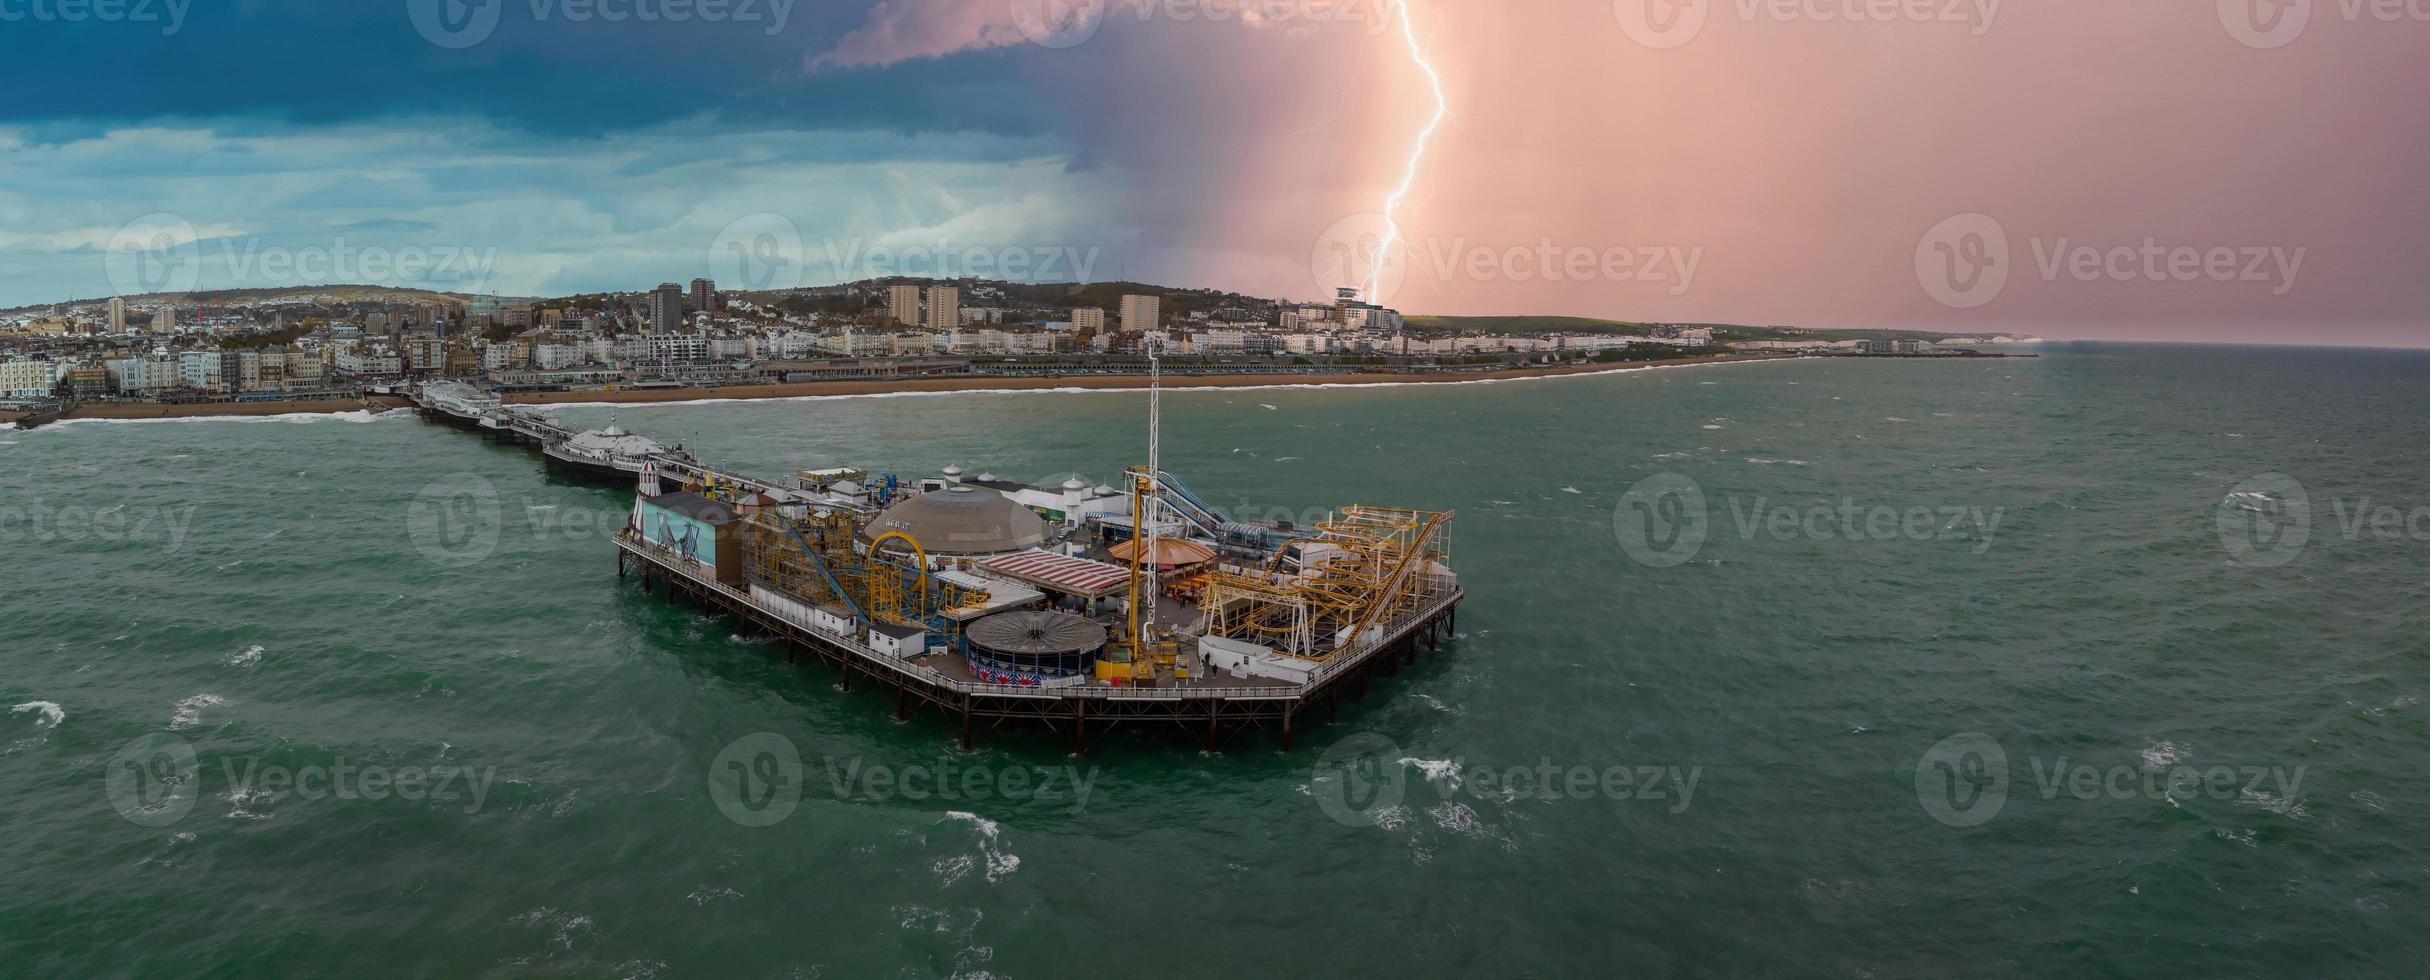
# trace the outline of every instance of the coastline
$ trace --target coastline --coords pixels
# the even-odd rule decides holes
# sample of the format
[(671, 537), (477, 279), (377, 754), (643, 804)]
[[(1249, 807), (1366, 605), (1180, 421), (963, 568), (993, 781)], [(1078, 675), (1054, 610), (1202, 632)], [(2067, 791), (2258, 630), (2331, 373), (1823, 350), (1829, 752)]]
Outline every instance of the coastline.
[[(506, 404), (545, 406), (652, 404), (823, 398), (902, 394), (939, 394), (1041, 391), (1117, 391), (1146, 389), (1150, 380), (1144, 375), (1082, 375), (1059, 377), (997, 377), (983, 376), (829, 381), (702, 388), (599, 390), (514, 393), (503, 398)], [(1245, 389), (1320, 386), (1385, 386), (1482, 383), (1610, 374), (1682, 366), (1798, 359), (1779, 355), (1716, 354), (1663, 360), (1437, 374), (1342, 374), (1166, 375), (1166, 389)], [(125, 421), (261, 417), (385, 411), (412, 406), (403, 396), (376, 395), (365, 398), (169, 404), (119, 402), (79, 404), (60, 421), (109, 420)], [(9, 413), (0, 412), (0, 424), (14, 422)]]
[[(781, 384), (698, 388), (520, 393), (506, 396), (506, 404), (571, 405), (686, 403), (929, 393), (933, 394), (1073, 390), (1102, 391), (1143, 390), (1150, 386), (1146, 375), (1083, 375), (1058, 377), (965, 377), (855, 381), (824, 381)], [(1653, 361), (1441, 374), (1347, 374), (1165, 375), (1165, 389), (1245, 389), (1317, 386), (1362, 386), (1470, 383), (1536, 379), (1716, 363), (1789, 359), (1781, 356), (1721, 354)]]
[(366, 411), (378, 412), (410, 405), (405, 399), (389, 396), (375, 396), (361, 399), (284, 400), (235, 403), (163, 404), (117, 402), (111, 403), (80, 403), (60, 420), (149, 420), (224, 417), (238, 418), (301, 414), (333, 414)]

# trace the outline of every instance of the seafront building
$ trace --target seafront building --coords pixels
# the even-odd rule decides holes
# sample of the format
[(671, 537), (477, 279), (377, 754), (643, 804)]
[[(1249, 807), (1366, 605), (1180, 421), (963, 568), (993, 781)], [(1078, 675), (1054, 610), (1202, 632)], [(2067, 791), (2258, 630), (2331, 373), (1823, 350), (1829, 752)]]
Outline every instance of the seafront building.
[[(1517, 335), (1410, 331), (1399, 313), (1343, 294), (1331, 305), (1279, 302), (1186, 303), (1148, 292), (1119, 296), (1112, 311), (1075, 291), (1069, 304), (1022, 302), (998, 285), (973, 280), (832, 287), (826, 305), (800, 306), (720, 295), (706, 278), (636, 292), (565, 300), (515, 300), (482, 295), (458, 302), (298, 295), (219, 305), (173, 300), (108, 298), (0, 319), (0, 361), (10, 364), (0, 401), (23, 402), (68, 396), (188, 401), (348, 397), (367, 389), (445, 378), (475, 380), (503, 390), (598, 386), (691, 387), (962, 375), (1053, 376), (1142, 372), (1146, 343), (1194, 374), (1476, 370), (1602, 357), (1643, 347), (1696, 348), (1714, 343), (1710, 328), (1651, 324), (1640, 334)], [(1810, 349), (1821, 341), (1804, 341), (1781, 348)]]

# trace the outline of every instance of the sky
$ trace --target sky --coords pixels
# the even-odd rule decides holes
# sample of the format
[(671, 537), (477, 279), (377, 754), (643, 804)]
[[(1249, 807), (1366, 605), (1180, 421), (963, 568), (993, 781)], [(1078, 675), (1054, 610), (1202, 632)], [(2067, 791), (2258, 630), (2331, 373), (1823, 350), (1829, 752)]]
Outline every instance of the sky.
[(2042, 0), (571, 0), (0, 0), (0, 305), (170, 289), (364, 282), (529, 296), (632, 289), (708, 275), (731, 287), (815, 285), (886, 275), (1152, 282), (1315, 301), (1351, 284), (1410, 314), (1587, 316), (1635, 320), (2027, 332), (2056, 337), (2425, 346), (2430, 173), (2430, 5), (2340, 0)]

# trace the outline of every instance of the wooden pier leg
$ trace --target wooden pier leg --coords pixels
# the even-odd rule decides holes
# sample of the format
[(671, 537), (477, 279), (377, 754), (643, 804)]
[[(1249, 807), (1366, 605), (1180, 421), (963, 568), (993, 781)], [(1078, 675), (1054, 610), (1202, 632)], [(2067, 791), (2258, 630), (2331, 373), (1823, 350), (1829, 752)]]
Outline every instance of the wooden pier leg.
[(1087, 718), (1087, 700), (1076, 698), (1073, 719), (1074, 728), (1073, 735), (1073, 750), (1075, 755), (1085, 756), (1088, 751), (1089, 745), (1086, 734)]
[(909, 690), (907, 686), (897, 688), (896, 706), (895, 717), (897, 721), (907, 721), (910, 715), (909, 702)]
[(1338, 691), (1327, 697), (1328, 715), (1328, 723), (1339, 723), (1339, 695)]
[(972, 720), (969, 697), (965, 695), (962, 702), (962, 723), (960, 741), (961, 750), (968, 752), (973, 748), (973, 740), (971, 726)]
[(1367, 676), (1366, 672), (1361, 672), (1355, 682), (1354, 699), (1363, 702), (1366, 696)]
[(1298, 710), (1297, 705), (1286, 710), (1282, 719), (1281, 750), (1287, 754), (1291, 749), (1292, 745), (1294, 719)]

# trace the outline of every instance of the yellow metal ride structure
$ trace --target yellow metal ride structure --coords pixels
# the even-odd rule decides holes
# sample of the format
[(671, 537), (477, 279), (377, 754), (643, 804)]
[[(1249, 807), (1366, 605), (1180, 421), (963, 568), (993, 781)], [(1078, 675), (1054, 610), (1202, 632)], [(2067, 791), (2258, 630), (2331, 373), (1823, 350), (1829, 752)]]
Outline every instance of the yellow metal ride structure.
[[(985, 605), (988, 595), (928, 575), (929, 560), (918, 541), (902, 531), (885, 532), (863, 548), (857, 547), (853, 514), (839, 510), (817, 510), (806, 513), (763, 511), (746, 522), (747, 572), (753, 582), (802, 602), (841, 606), (859, 622), (923, 626), (950, 645), (958, 638), (960, 621), (948, 615), (953, 610)], [(909, 553), (902, 561), (889, 556), (888, 547), (898, 545)]]
[(1457, 585), (1448, 568), (1450, 513), (1353, 505), (1314, 527), (1312, 534), (1280, 546), (1260, 570), (1226, 566), (1209, 574), (1201, 598), (1204, 633), (1266, 647), (1282, 654), (1319, 662), (1354, 647), (1397, 617), (1422, 608), (1451, 593)]

